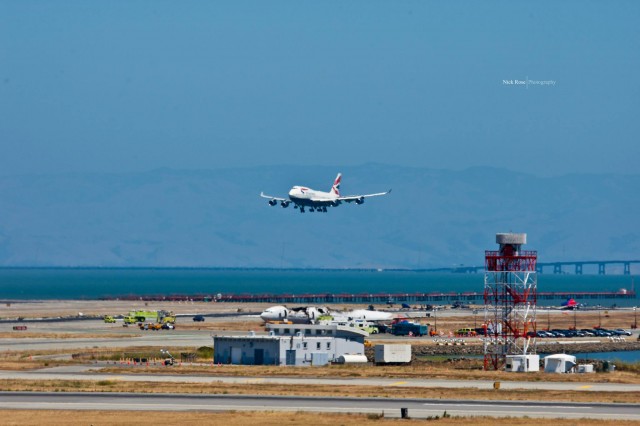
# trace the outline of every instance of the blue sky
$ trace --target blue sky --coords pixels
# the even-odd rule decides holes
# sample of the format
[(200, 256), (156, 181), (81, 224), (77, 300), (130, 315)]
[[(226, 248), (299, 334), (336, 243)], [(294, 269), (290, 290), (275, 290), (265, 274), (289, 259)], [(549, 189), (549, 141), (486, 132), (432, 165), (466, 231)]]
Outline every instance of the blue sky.
[[(504, 167), (544, 176), (571, 173), (637, 173), (640, 96), (640, 3), (635, 1), (494, 2), (378, 1), (273, 1), (182, 2), (150, 1), (35, 1), (0, 1), (0, 174), (88, 172), (130, 172), (164, 167), (193, 169), (283, 164), (354, 165), (370, 162), (447, 169), (487, 166)], [(551, 87), (507, 85), (503, 80), (527, 79), (555, 81)]]

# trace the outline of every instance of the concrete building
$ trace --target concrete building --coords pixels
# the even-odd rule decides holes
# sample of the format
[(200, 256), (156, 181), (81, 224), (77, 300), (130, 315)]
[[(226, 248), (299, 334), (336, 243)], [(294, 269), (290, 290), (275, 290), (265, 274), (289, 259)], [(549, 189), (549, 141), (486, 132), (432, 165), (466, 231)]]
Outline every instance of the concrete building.
[(354, 327), (334, 325), (294, 324), (268, 324), (268, 335), (257, 335), (252, 332), (246, 336), (213, 336), (214, 352), (214, 362), (222, 364), (263, 365), (292, 365), (299, 366), (324, 365), (330, 362), (335, 362), (340, 356), (352, 354), (364, 354), (364, 340), (368, 333)]

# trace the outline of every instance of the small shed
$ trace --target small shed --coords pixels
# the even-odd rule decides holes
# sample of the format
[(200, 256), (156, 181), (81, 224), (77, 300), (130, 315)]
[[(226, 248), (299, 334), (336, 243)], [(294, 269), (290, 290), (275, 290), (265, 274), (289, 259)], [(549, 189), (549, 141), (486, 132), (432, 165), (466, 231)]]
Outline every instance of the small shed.
[(376, 365), (389, 364), (395, 364), (410, 363), (412, 358), (411, 345), (405, 344), (384, 344), (382, 345), (376, 345), (374, 349), (375, 361)]
[(593, 364), (579, 364), (577, 369), (578, 373), (593, 373), (595, 372)]
[(507, 355), (506, 358), (505, 371), (510, 372), (538, 372), (540, 363), (540, 356), (535, 354), (529, 354), (527, 355)]
[(566, 354), (553, 354), (555, 355), (550, 355), (544, 358), (544, 371), (551, 373), (564, 373), (573, 372), (576, 365), (577, 365), (575, 356)]

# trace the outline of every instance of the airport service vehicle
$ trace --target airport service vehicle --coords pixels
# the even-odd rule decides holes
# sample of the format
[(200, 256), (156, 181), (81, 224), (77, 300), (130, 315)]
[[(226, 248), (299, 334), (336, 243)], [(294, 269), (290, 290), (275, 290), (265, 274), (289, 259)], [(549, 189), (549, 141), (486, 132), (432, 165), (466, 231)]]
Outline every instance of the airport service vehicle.
[(408, 322), (400, 322), (393, 325), (392, 330), (392, 334), (401, 336), (406, 335), (417, 336), (428, 335), (428, 326), (420, 324)]
[(116, 322), (115, 318), (112, 317), (114, 316), (109, 315), (105, 315), (103, 318), (104, 322), (107, 323), (114, 323)]
[(341, 173), (338, 173), (330, 191), (326, 192), (314, 190), (310, 188), (302, 186), (293, 186), (288, 194), (288, 198), (281, 198), (265, 194), (261, 192), (260, 196), (269, 199), (269, 205), (274, 206), (279, 203), (284, 208), (288, 207), (292, 202), (295, 209), (299, 209), (301, 213), (305, 213), (305, 207), (309, 207), (309, 211), (327, 212), (327, 207), (337, 207), (344, 202), (349, 203), (354, 202), (359, 205), (364, 203), (365, 198), (385, 195), (391, 192), (391, 189), (385, 192), (358, 195), (340, 196), (339, 188), (341, 181)]
[(157, 323), (146, 323), (144, 324), (140, 323), (139, 328), (142, 330), (155, 330), (153, 331), (161, 330), (163, 326), (163, 324)]
[(163, 364), (166, 366), (170, 366), (174, 365), (175, 361), (175, 359), (173, 355), (168, 351), (164, 349), (160, 349), (161, 354), (165, 357)]
[(372, 322), (367, 321), (363, 320), (351, 320), (343, 321), (337, 320), (330, 318), (326, 318), (319, 321), (318, 323), (324, 325), (337, 325), (349, 327), (357, 328), (370, 334), (377, 334), (379, 331), (378, 327)]
[(205, 321), (205, 317), (202, 315), (197, 315), (193, 317), (193, 321), (196, 322), (203, 322)]
[(131, 311), (128, 315), (124, 317), (124, 324), (130, 324), (141, 323), (147, 321), (151, 321), (159, 323), (175, 323), (176, 319), (175, 315), (171, 312), (162, 310), (156, 311), (152, 311), (140, 310), (138, 311)]
[(376, 345), (374, 351), (376, 365), (387, 364), (394, 364), (411, 363), (411, 345), (405, 344), (384, 344), (382, 345)]

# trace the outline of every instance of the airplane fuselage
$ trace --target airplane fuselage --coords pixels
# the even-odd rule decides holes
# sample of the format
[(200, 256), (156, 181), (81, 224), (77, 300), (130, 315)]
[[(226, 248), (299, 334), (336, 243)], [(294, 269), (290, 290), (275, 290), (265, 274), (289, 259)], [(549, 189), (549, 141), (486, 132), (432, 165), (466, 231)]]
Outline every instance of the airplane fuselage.
[(339, 195), (321, 191), (317, 191), (307, 187), (301, 186), (295, 186), (288, 192), (289, 199), (295, 204), (313, 207), (319, 205), (332, 205), (336, 206), (341, 203), (337, 200)]

